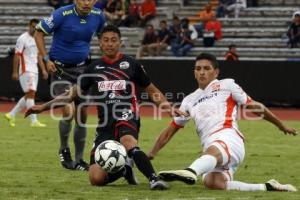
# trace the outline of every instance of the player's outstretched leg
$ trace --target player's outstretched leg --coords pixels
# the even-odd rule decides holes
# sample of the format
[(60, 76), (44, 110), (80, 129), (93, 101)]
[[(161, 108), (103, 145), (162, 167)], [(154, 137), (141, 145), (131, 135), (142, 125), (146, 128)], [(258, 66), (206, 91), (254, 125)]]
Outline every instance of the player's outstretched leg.
[(196, 183), (197, 179), (197, 177), (196, 173), (192, 170), (188, 168), (187, 169), (181, 170), (176, 170), (164, 171), (160, 171), (158, 174), (159, 178), (166, 181), (181, 181), (187, 184), (191, 184), (191, 185)]
[(277, 181), (273, 179), (269, 180), (266, 184), (265, 182), (266, 188), (266, 190), (269, 191), (281, 191), (292, 192), (296, 192), (297, 190), (293, 185), (289, 184), (282, 184)]
[(128, 151), (128, 156), (133, 159), (138, 169), (148, 178), (151, 190), (164, 190), (169, 188), (168, 184), (158, 178), (150, 161), (146, 154), (138, 147), (134, 147)]
[(126, 180), (129, 183), (127, 184), (134, 185), (138, 185), (138, 181), (136, 177), (135, 176), (133, 168), (134, 166), (134, 161), (131, 159), (127, 157), (126, 160), (124, 175), (123, 175)]

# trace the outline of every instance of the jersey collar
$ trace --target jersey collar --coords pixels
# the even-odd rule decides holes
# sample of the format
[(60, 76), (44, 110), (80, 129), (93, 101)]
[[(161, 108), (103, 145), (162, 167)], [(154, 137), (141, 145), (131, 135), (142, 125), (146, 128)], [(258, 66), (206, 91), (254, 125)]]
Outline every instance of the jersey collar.
[(119, 52), (117, 56), (116, 55), (116, 59), (112, 59), (104, 55), (103, 57), (102, 55), (102, 60), (106, 63), (111, 65), (112, 64), (116, 63), (117, 62), (121, 59), (122, 59), (124, 55), (123, 54)]
[(76, 5), (74, 3), (73, 6), (74, 4), (73, 9), (75, 14), (80, 17), (83, 18), (89, 15), (90, 15), (91, 11), (88, 15), (84, 16), (80, 15), (77, 11), (76, 9)]

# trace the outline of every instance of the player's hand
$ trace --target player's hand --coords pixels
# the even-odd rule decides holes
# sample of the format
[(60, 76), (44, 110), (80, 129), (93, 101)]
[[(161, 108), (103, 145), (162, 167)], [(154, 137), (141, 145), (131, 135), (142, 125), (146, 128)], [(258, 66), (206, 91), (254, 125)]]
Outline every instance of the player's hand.
[(48, 78), (48, 74), (46, 70), (43, 70), (42, 73), (42, 78), (45, 80), (49, 79)]
[(33, 114), (38, 114), (42, 112), (43, 112), (43, 106), (41, 105), (37, 105), (33, 106), (26, 111), (25, 114), (25, 118), (30, 115)]
[(155, 156), (152, 152), (149, 152), (147, 156), (148, 156), (149, 160), (153, 160)]
[(53, 73), (57, 71), (57, 70), (55, 66), (54, 61), (53, 63), (50, 59), (46, 64), (47, 70), (49, 73)]
[(288, 134), (296, 136), (298, 133), (296, 129), (284, 126), (281, 128), (279, 129), (285, 133), (283, 134)]
[(19, 79), (19, 77), (18, 73), (13, 73), (12, 75), (12, 79), (16, 81), (20, 80)]
[(177, 117), (181, 116), (188, 117), (189, 115), (189, 114), (180, 110), (176, 108), (172, 108), (171, 111), (171, 116), (173, 117)]

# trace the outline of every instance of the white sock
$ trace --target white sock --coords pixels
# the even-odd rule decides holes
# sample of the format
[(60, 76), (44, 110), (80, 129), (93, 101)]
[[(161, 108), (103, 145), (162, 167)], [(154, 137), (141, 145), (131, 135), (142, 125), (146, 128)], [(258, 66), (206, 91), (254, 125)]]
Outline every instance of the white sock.
[[(28, 109), (35, 105), (34, 99), (29, 98), (27, 99), (26, 100), (26, 108)], [(36, 114), (31, 114), (30, 116), (32, 124), (33, 123), (37, 121), (37, 117)]]
[(194, 161), (189, 167), (189, 168), (194, 170), (196, 172), (197, 176), (201, 175), (208, 172), (212, 170), (216, 167), (217, 163), (217, 159), (213, 156), (209, 155), (204, 155)]
[(226, 190), (231, 190), (248, 191), (266, 191), (266, 189), (265, 184), (251, 184), (245, 183), (238, 181), (227, 181), (227, 186)]
[(10, 116), (14, 117), (15, 115), (23, 109), (24, 109), (26, 104), (25, 102), (25, 98), (23, 97), (22, 97), (15, 106), (10, 112), (10, 114), (9, 112)]

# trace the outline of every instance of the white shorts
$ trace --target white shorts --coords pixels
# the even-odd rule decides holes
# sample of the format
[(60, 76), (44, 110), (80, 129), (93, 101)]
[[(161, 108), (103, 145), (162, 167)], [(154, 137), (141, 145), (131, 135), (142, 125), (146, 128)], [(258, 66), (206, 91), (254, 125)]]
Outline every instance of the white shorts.
[[(227, 179), (228, 180), (233, 180), (233, 175), (236, 171), (239, 164), (241, 164), (244, 158), (245, 154), (244, 142), (243, 139), (237, 130), (228, 128), (221, 130), (208, 137), (204, 144), (203, 150), (206, 151), (207, 148), (213, 145), (214, 146), (218, 148), (222, 154), (223, 160), (222, 166), (218, 167), (211, 171), (212, 172), (219, 172), (223, 174)], [(203, 180), (207, 174), (208, 173), (204, 174), (203, 175)]]
[(37, 89), (38, 79), (38, 75), (39, 74), (30, 72), (26, 72), (22, 74), (19, 78), (20, 84), (24, 93), (26, 93), (30, 91), (36, 91)]

